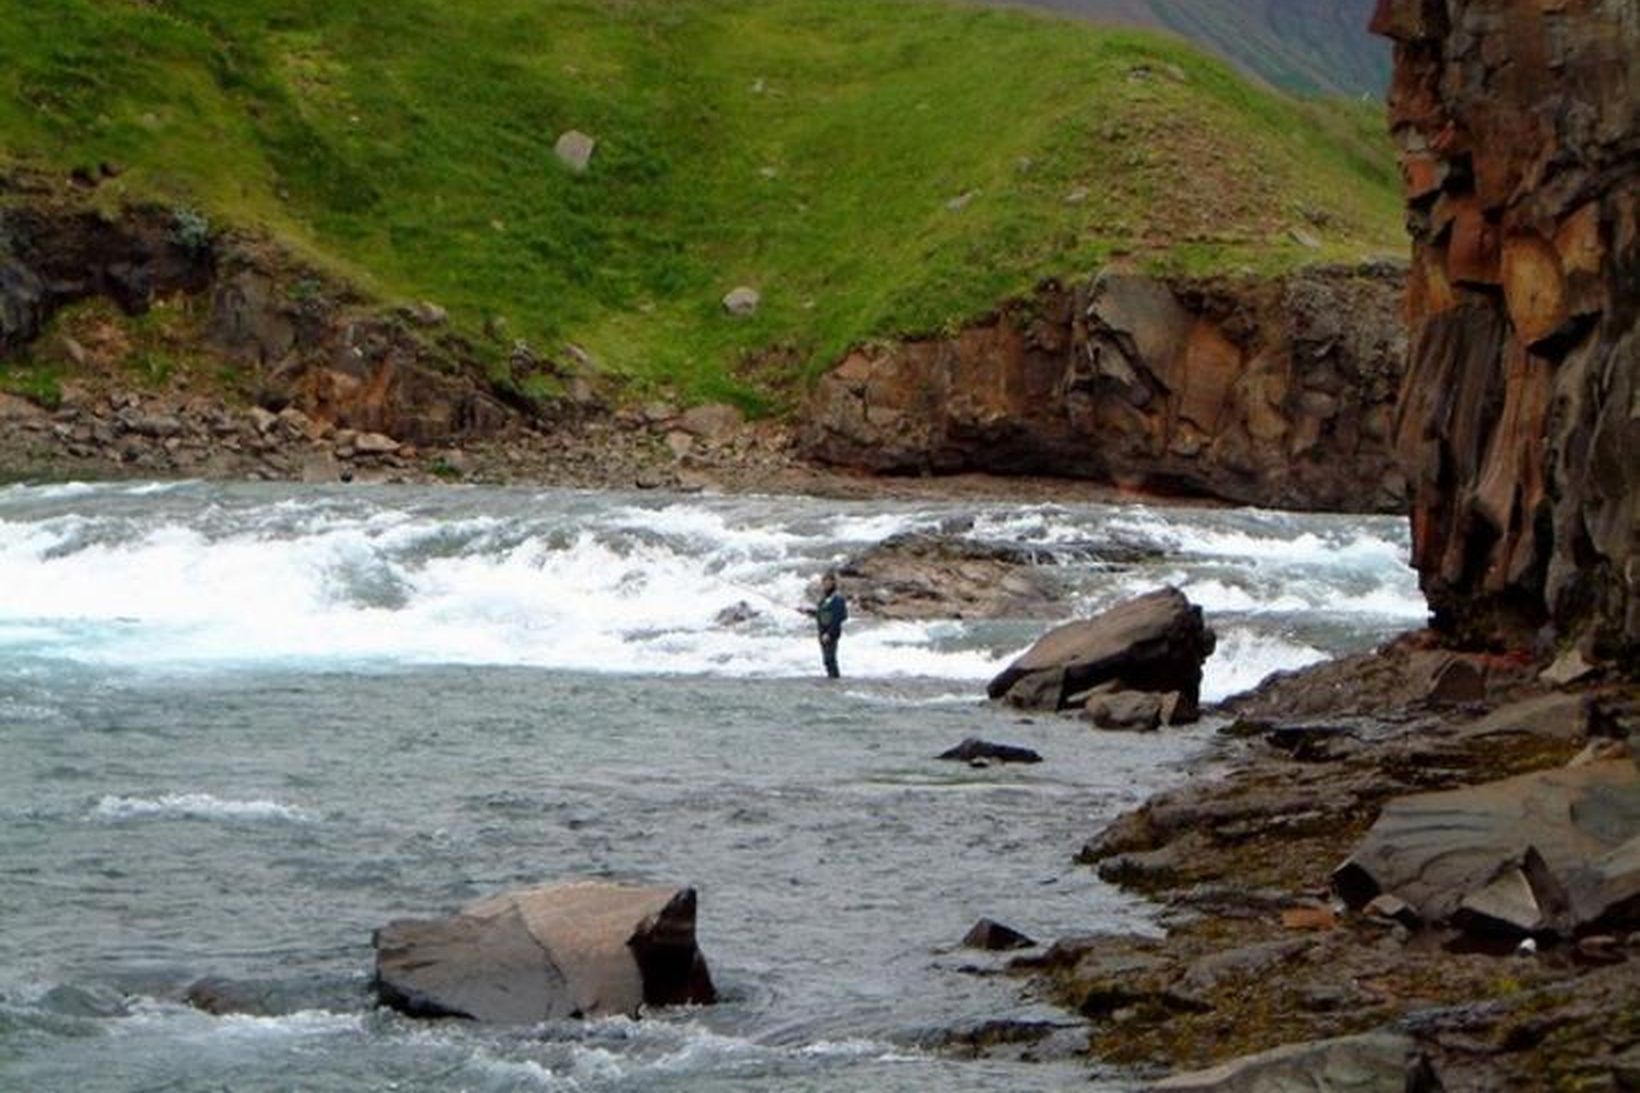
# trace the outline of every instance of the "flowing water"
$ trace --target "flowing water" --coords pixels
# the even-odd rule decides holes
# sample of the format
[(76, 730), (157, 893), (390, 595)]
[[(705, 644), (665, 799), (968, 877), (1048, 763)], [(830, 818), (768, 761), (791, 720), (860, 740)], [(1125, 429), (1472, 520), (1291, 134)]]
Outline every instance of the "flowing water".
[[(1054, 545), (1119, 539), (1158, 547), (1159, 560), (1127, 569), (1084, 563), (1055, 569), (1081, 612), (1172, 582), (1205, 607), (1220, 639), (1203, 688), (1210, 700), (1329, 654), (1365, 647), (1423, 620), (1400, 520), (1197, 509), (893, 502), (438, 488), (337, 488), (186, 483), (7, 487), (0, 501), (0, 1089), (33, 1091), (500, 1090), (936, 1090), (1125, 1088), (1072, 1067), (954, 1060), (925, 1047), (936, 1030), (1001, 1016), (1051, 1018), (987, 957), (956, 945), (976, 917), (993, 916), (1036, 937), (1154, 928), (1149, 909), (1070, 860), (1101, 822), (1176, 779), (1213, 726), (1148, 735), (1100, 734), (1057, 717), (1027, 719), (982, 703), (984, 681), (1044, 629), (1040, 622), (850, 622), (842, 645), (843, 681), (822, 680), (811, 622), (792, 610), (822, 568), (893, 533), (970, 520), (972, 536)], [(509, 1029), (411, 1021), (370, 1005), (371, 930), (397, 916), (431, 916), (506, 888), (584, 876), (698, 887), (701, 936), (723, 1004), (627, 1019)], [(931, 758), (968, 735), (1035, 747), (1039, 766), (972, 768)], [(207, 976), (227, 981), (262, 1014), (216, 1017), (183, 1004), (187, 985)], [(742, 623), (716, 621), (736, 603), (753, 609)]]

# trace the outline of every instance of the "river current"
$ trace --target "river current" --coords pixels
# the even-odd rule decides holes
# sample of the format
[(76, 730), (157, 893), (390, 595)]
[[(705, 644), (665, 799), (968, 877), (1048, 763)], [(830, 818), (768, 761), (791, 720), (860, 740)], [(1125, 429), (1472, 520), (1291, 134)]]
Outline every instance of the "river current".
[[(1076, 721), (1022, 716), (983, 703), (984, 682), (1046, 627), (1029, 621), (850, 622), (842, 646), (844, 680), (823, 680), (811, 623), (794, 610), (819, 571), (895, 532), (962, 524), (970, 535), (1052, 546), (1113, 538), (1157, 546), (1158, 560), (1125, 569), (1080, 563), (1057, 571), (1082, 614), (1171, 582), (1204, 607), (1220, 638), (1203, 687), (1207, 701), (1250, 687), (1269, 672), (1372, 645), (1425, 619), (1400, 520), (1209, 509), (620, 494), (505, 489), (128, 483), (0, 488), (0, 1089), (38, 1091), (513, 1090), (1123, 1090), (1132, 1082), (1067, 1066), (957, 1060), (927, 1048), (939, 1030), (998, 1017), (1056, 1018), (996, 971), (1004, 961), (957, 944), (980, 915), (1046, 940), (1074, 933), (1156, 929), (1151, 909), (1072, 863), (1073, 852), (1110, 817), (1186, 774), (1215, 725), (1144, 735), (1095, 733)], [(506, 888), (587, 876), (698, 888), (701, 939), (723, 1003), (647, 1017), (513, 1029), (409, 1021), (370, 1003), (371, 930), (397, 916), (433, 916)], [(1041, 765), (973, 768), (932, 758), (969, 735), (1036, 748)], [(183, 1002), (188, 985), (211, 976), (254, 1001), (258, 1015), (212, 1016)], [(720, 623), (719, 612), (742, 603), (745, 622)]]

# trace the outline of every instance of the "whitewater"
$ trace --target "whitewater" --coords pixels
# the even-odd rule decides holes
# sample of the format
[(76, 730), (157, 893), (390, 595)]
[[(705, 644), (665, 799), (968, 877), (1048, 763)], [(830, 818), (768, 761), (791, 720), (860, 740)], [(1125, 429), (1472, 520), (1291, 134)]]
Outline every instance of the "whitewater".
[[(1071, 863), (1076, 848), (1113, 815), (1176, 779), (1212, 744), (1215, 723), (1146, 736), (1095, 733), (1073, 720), (1021, 716), (983, 703), (984, 682), (1045, 629), (1031, 620), (851, 621), (842, 646), (843, 681), (824, 681), (805, 604), (819, 573), (893, 534), (961, 526), (973, 537), (1047, 546), (1117, 540), (1154, 549), (1143, 565), (1055, 567), (1079, 615), (1169, 583), (1203, 606), (1220, 639), (1203, 684), (1209, 702), (1254, 685), (1267, 674), (1369, 646), (1425, 620), (1400, 519), (1223, 509), (607, 493), (455, 487), (313, 487), (185, 482), (13, 486), (0, 489), (0, 782), (8, 958), (0, 962), (0, 1088), (43, 1090), (1088, 1089), (1088, 1074), (1060, 1066), (960, 1061), (932, 1049), (944, 1030), (996, 1017), (1063, 1019), (1021, 996), (995, 960), (956, 944), (977, 916), (997, 917), (1034, 936), (1155, 928), (1151, 909)], [(508, 887), (589, 876), (699, 888), (702, 941), (724, 1003), (650, 1018), (501, 1030), (409, 1021), (370, 1005), (370, 931), (393, 917), (434, 915)], [(931, 758), (971, 734), (1036, 748), (1047, 761), (1031, 768), (967, 768)], [(187, 987), (204, 978), (230, 984), (252, 1012), (218, 1017), (186, 1005)], [(1128, 1088), (1122, 1075), (1102, 1075), (1094, 1087)]]

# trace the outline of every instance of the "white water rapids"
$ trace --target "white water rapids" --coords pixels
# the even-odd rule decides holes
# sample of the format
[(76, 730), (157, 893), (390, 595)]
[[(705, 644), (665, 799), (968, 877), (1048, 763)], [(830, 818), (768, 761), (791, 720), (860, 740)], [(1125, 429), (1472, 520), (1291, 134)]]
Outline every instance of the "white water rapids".
[[(1400, 520), (1207, 509), (609, 494), (504, 489), (128, 483), (0, 488), (0, 896), (8, 948), (0, 966), (0, 1088), (61, 1093), (346, 1091), (812, 1091), (1129, 1089), (1131, 1079), (1069, 1066), (955, 1059), (932, 1048), (944, 1031), (999, 1017), (1064, 1020), (957, 941), (981, 914), (1043, 939), (1102, 930), (1154, 930), (1153, 909), (1071, 861), (1077, 846), (1118, 813), (1184, 776), (1215, 725), (1151, 734), (1096, 733), (1071, 718), (1027, 717), (982, 701), (985, 681), (1049, 625), (1026, 620), (890, 622), (855, 615), (844, 633), (841, 684), (822, 680), (812, 621), (797, 612), (816, 574), (894, 533), (959, 525), (976, 538), (1049, 546), (1117, 539), (1154, 548), (1144, 564), (1055, 566), (1078, 615), (1171, 582), (1202, 606), (1220, 638), (1203, 686), (1209, 700), (1324, 656), (1367, 647), (1424, 619)], [(435, 915), (506, 888), (587, 876), (698, 887), (701, 943), (723, 996), (720, 1005), (625, 1020), (500, 1029), (410, 1021), (372, 1004), (370, 931), (394, 917)], [(933, 758), (969, 734), (1036, 749), (1044, 763), (978, 769)], [(205, 976), (230, 982), (256, 1012), (217, 1016), (187, 1006), (186, 987)], [(744, 602), (751, 618), (728, 626), (718, 614)]]

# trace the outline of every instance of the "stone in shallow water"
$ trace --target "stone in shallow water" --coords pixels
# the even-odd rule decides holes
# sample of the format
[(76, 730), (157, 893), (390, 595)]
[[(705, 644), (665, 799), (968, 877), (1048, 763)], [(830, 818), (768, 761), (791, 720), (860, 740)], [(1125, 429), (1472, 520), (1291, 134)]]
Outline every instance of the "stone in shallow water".
[(690, 888), (632, 887), (599, 881), (534, 887), (485, 899), (441, 920), (395, 920), (376, 932), (376, 989), (383, 1003), (414, 1016), (454, 1016), (499, 1023), (524, 1024), (571, 1017), (636, 1016), (643, 1005), (708, 1004), (716, 1000), (707, 965), (695, 942), (696, 894)]
[(970, 737), (936, 757), (941, 760), (966, 761), (987, 760), (1030, 764), (1042, 762), (1042, 756), (1031, 749), (1013, 745), (992, 743), (976, 737)]
[(992, 951), (1001, 951), (1034, 947), (1037, 943), (1026, 935), (1006, 925), (987, 918), (982, 918), (977, 921), (964, 938), (962, 944), (966, 947)]
[(1116, 690), (1179, 694), (1171, 719), (1180, 724), (1196, 719), (1203, 663), (1215, 648), (1215, 633), (1204, 625), (1202, 611), (1175, 588), (1169, 587), (1124, 602), (1091, 619), (1068, 623), (1051, 630), (989, 683), (988, 696), (1031, 708), (1066, 709), (1078, 704), (1077, 698), (1105, 684), (1116, 683)]

